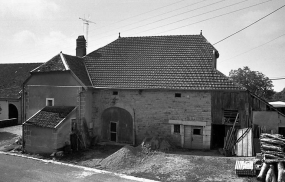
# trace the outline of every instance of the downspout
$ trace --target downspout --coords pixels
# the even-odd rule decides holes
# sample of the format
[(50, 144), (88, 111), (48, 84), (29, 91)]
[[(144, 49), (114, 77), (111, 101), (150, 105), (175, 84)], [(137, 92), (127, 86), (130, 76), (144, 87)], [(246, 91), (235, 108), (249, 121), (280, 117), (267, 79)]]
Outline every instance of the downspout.
[(22, 151), (25, 151), (25, 142), (24, 129), (24, 125), (23, 125), (25, 118), (25, 88), (23, 83), (22, 85), (22, 110), (21, 108), (22, 112), (22, 117), (21, 115), (22, 122), (21, 120), (22, 124)]
[(136, 134), (135, 129), (135, 110), (133, 107), (133, 112), (134, 116), (133, 121), (133, 145), (134, 147), (136, 143), (135, 132)]
[(83, 133), (84, 127), (83, 129), (84, 125), (83, 127), (83, 122), (81, 118), (81, 93), (83, 93), (82, 88), (82, 86), (79, 93), (79, 119), (80, 127), (81, 131), (79, 132), (82, 132), (82, 138), (84, 147), (86, 148), (85, 137), (84, 138)]

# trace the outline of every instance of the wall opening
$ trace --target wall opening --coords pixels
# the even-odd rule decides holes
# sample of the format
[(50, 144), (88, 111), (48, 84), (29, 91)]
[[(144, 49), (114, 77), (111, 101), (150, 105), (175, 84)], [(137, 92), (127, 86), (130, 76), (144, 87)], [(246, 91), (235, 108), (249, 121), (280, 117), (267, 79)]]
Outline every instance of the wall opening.
[(223, 148), (224, 144), (225, 131), (226, 129), (225, 125), (219, 125), (213, 124), (212, 127), (212, 143), (211, 141), (212, 145), (211, 148), (214, 149)]
[(120, 143), (124, 143), (133, 144), (133, 119), (131, 115), (127, 110), (117, 107), (110, 107), (103, 112), (101, 118), (102, 123), (101, 127), (102, 126), (101, 130), (102, 138), (105, 141), (111, 141)]
[(110, 140), (116, 142), (117, 140), (117, 123), (115, 122), (111, 122), (110, 125)]
[(17, 124), (18, 122), (18, 111), (17, 107), (13, 104), (9, 104), (9, 116), (8, 114), (9, 119), (15, 119), (14, 124)]

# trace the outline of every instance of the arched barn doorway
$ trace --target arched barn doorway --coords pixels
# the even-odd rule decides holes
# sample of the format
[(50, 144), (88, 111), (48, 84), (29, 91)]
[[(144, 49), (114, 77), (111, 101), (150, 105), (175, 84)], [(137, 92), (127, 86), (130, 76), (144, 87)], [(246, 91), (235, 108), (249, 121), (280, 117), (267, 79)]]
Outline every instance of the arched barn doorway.
[(9, 104), (9, 116), (8, 114), (9, 119), (14, 119), (13, 122), (13, 124), (17, 124), (18, 122), (18, 112), (17, 107), (13, 104)]
[(120, 108), (116, 107), (112, 107), (107, 109), (102, 113), (102, 138), (105, 140), (121, 143), (127, 143), (132, 144), (133, 142), (133, 120), (131, 115), (127, 110)]

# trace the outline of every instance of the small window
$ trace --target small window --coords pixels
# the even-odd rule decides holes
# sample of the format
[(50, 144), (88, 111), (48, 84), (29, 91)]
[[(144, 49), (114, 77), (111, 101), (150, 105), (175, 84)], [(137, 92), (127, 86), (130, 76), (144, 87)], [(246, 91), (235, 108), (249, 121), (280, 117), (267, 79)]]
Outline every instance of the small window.
[(46, 106), (54, 106), (54, 99), (52, 98), (47, 98), (46, 101)]
[(76, 132), (77, 130), (77, 126), (76, 119), (71, 119), (71, 130), (72, 132)]
[(113, 95), (118, 95), (118, 91), (113, 91)]
[(193, 129), (193, 135), (201, 135), (201, 131), (203, 130), (199, 129)]
[(175, 93), (175, 97), (181, 97), (181, 93)]
[[(223, 123), (226, 123), (233, 124), (235, 120), (238, 113), (238, 110), (226, 110), (225, 108), (224, 112), (223, 121), (224, 119)], [(237, 121), (238, 123), (238, 120)]]
[(180, 133), (180, 125), (174, 125), (174, 133)]

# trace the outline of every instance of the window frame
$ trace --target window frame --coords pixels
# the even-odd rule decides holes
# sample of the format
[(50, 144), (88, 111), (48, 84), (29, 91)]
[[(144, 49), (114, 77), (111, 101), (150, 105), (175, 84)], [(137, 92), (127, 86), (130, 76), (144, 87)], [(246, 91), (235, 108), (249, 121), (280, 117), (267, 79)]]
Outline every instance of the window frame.
[(174, 124), (173, 127), (173, 133), (176, 134), (180, 134), (181, 133), (180, 126), (179, 124)]
[(117, 96), (118, 94), (119, 96), (119, 92), (117, 91), (113, 91), (112, 94), (113, 95)]
[(180, 93), (175, 93), (175, 98), (181, 98), (182, 96), (182, 94)]
[[(46, 98), (46, 106), (54, 106), (54, 98)], [(49, 101), (53, 102), (51, 103), (53, 104), (49, 105)]]
[[(192, 135), (202, 135), (202, 129), (200, 128), (193, 128), (192, 132), (193, 132)], [(193, 131), (196, 130), (195, 131), (199, 130), (199, 134), (197, 134)]]

